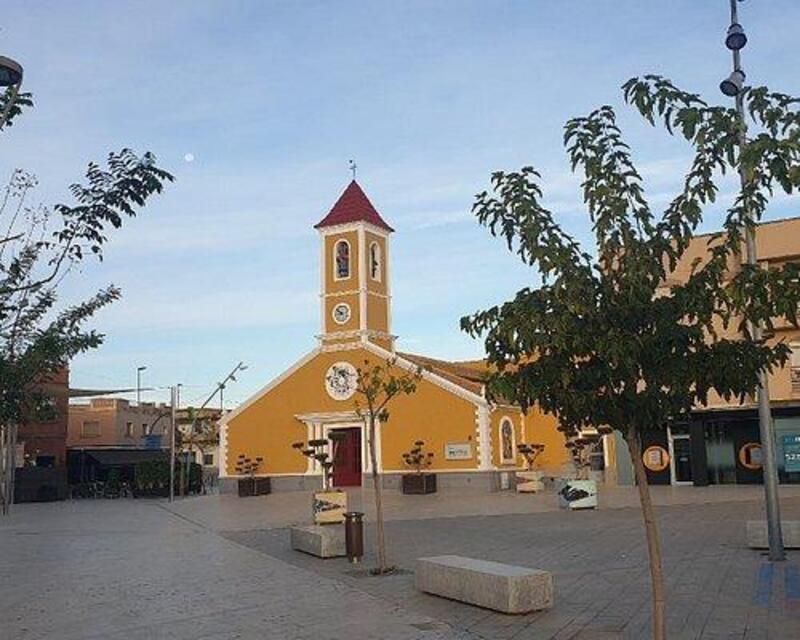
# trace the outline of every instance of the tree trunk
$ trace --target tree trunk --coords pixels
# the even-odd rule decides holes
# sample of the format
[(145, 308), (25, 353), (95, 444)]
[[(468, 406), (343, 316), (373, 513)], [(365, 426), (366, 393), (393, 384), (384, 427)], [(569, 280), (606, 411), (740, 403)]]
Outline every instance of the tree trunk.
[(634, 468), (641, 507), (644, 521), (648, 550), (652, 589), (653, 623), (653, 640), (666, 640), (665, 609), (665, 593), (659, 535), (643, 461), (639, 434), (632, 428), (627, 434), (626, 439)]
[(382, 492), (379, 479), (378, 472), (376, 449), (375, 422), (375, 417), (370, 414), (368, 427), (369, 449), (371, 468), (371, 473), (374, 491), (376, 514), (376, 544), (378, 565), (377, 570), (380, 574), (387, 572), (388, 570), (386, 559), (386, 553), (382, 504)]

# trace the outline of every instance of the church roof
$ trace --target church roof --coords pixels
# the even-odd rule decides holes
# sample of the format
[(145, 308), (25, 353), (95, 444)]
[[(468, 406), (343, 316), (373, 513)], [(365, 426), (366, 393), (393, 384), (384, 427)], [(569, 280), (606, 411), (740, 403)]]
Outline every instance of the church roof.
[(318, 223), (314, 227), (318, 229), (326, 227), (362, 221), (366, 222), (390, 232), (394, 231), (381, 217), (357, 182), (353, 180), (347, 187), (327, 215)]
[[(398, 352), (398, 356), (428, 370), (433, 373), (457, 385), (466, 390), (479, 395), (483, 395), (483, 388), (487, 378), (493, 367), (485, 360), (453, 361), (447, 361), (426, 356), (404, 352)], [(495, 397), (495, 402), (506, 405), (517, 406), (514, 401), (506, 398)]]
[(410, 361), (417, 365), (427, 369), (445, 379), (463, 388), (476, 394), (482, 394), (483, 385), (488, 369), (485, 361), (452, 362), (404, 352), (397, 354), (402, 358)]

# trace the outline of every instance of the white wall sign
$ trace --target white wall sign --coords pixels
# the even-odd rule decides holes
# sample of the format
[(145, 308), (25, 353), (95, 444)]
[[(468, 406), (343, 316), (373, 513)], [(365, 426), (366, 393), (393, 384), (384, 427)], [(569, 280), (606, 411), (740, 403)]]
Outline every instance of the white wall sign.
[(472, 444), (468, 442), (464, 442), (460, 443), (445, 443), (445, 459), (450, 460), (468, 460), (473, 458), (472, 448)]

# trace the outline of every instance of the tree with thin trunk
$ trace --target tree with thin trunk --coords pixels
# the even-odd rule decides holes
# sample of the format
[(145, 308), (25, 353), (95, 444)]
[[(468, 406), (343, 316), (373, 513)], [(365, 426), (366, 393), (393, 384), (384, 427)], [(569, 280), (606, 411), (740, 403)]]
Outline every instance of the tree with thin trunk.
[(414, 394), (423, 371), (420, 367), (409, 371), (402, 371), (394, 358), (384, 363), (372, 363), (368, 360), (364, 361), (363, 366), (356, 368), (356, 411), (365, 423), (375, 503), (376, 523), (376, 542), (377, 566), (372, 572), (378, 575), (390, 573), (395, 569), (388, 565), (387, 559), (385, 537), (382, 500), (382, 490), (378, 471), (376, 429), (378, 424), (384, 429), (389, 418), (388, 406), (397, 396)]
[[(464, 331), (484, 338), (489, 360), (498, 369), (487, 382), (490, 396), (513, 398), (526, 410), (535, 404), (558, 418), (561, 430), (572, 440), (589, 431), (608, 426), (623, 435), (633, 462), (644, 521), (652, 582), (653, 637), (666, 638), (665, 595), (658, 530), (642, 457), (642, 435), (648, 431), (664, 431), (670, 423), (686, 419), (693, 408), (706, 405), (712, 389), (726, 399), (743, 399), (756, 390), (759, 372), (784, 365), (790, 352), (783, 342), (754, 340), (749, 326), (771, 327), (779, 317), (795, 324), (800, 292), (800, 271), (795, 263), (761, 268), (742, 261), (745, 230), (760, 220), (776, 186), (791, 194), (800, 186), (800, 118), (797, 99), (762, 88), (746, 89), (744, 100), (754, 134), (744, 148), (739, 135), (747, 124), (733, 109), (711, 105), (656, 75), (629, 80), (623, 87), (624, 98), (651, 124), (659, 123), (691, 144), (694, 155), (678, 193), (659, 216), (648, 205), (642, 181), (609, 105), (566, 123), (564, 141), (571, 166), (583, 173), (582, 196), (593, 224), (594, 246), (590, 254), (558, 224), (542, 203), (539, 173), (531, 167), (492, 175), (493, 191), (477, 195), (473, 213), (494, 235), (501, 236), (524, 263), (539, 270), (534, 284), (519, 291), (512, 300), (461, 320)], [(718, 197), (720, 175), (741, 172), (747, 179), (731, 199), (721, 233), (697, 239), (704, 209)], [(707, 243), (705, 254), (692, 262), (686, 253), (691, 241)]]
[[(77, 271), (88, 255), (101, 259), (110, 229), (119, 229), (127, 218), (134, 217), (153, 196), (160, 193), (173, 176), (157, 166), (155, 157), (150, 153), (139, 155), (127, 148), (109, 154), (106, 168), (92, 161), (87, 167), (84, 181), (69, 185), (70, 200), (50, 207), (30, 204), (38, 181), (33, 175), (20, 169), (13, 170), (5, 191), (0, 193), (0, 511), (6, 514), (13, 497), (14, 460), (17, 427), (26, 421), (52, 418), (52, 405), (42, 388), (76, 356), (101, 345), (105, 336), (85, 326), (97, 312), (120, 297), (120, 290), (111, 284), (86, 300), (59, 307), (59, 297), (65, 278)], [(0, 96), (0, 111), (9, 105), (6, 127), (18, 122), (17, 118), (34, 105), (30, 94), (11, 95), (8, 91)]]

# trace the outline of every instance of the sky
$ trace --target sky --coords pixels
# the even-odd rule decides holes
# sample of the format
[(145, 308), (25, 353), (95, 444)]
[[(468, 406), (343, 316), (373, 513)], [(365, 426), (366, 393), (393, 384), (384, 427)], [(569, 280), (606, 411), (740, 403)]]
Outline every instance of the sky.
[[(319, 238), (312, 226), (328, 212), (350, 179), (348, 160), (356, 159), (359, 182), (392, 227), (393, 327), (400, 349), (448, 359), (480, 358), (483, 346), (458, 331), (459, 317), (507, 299), (537, 278), (469, 215), (475, 194), (488, 187), (491, 171), (534, 165), (543, 174), (544, 201), (564, 228), (588, 244), (591, 226), (580, 198), (580, 176), (571, 175), (562, 144), (563, 123), (606, 103), (616, 108), (652, 205), (660, 209), (676, 193), (690, 158), (687, 144), (647, 125), (623, 103), (620, 85), (631, 76), (657, 72), (711, 101), (725, 101), (717, 86), (732, 64), (723, 40), (728, 21), (728, 0), (339, 1), (195, 0), (86, 1), (4, 0), (0, 20), (0, 55), (12, 56), (25, 67), (24, 89), (34, 92), (36, 108), (4, 132), (0, 144), (0, 180), (18, 166), (36, 174), (40, 182), (33, 201), (47, 205), (69, 201), (68, 185), (82, 177), (86, 164), (123, 147), (152, 151), (177, 180), (110, 239), (102, 263), (90, 260), (64, 282), (61, 304), (79, 301), (110, 282), (122, 288), (124, 298), (97, 315), (93, 326), (106, 335), (105, 345), (72, 361), (73, 387), (135, 387), (137, 366), (145, 366), (143, 399), (166, 400), (168, 385), (183, 383), (183, 402), (199, 404), (240, 360), (248, 366), (226, 390), (225, 405), (234, 407), (313, 348), (319, 331)], [(800, 94), (796, 33), (800, 4), (795, 0), (747, 0), (738, 6), (749, 41), (742, 57), (749, 82), (788, 93)], [(781, 197), (769, 208), (768, 219), (800, 214), (794, 198)], [(726, 198), (707, 212), (704, 231), (719, 227)]]

